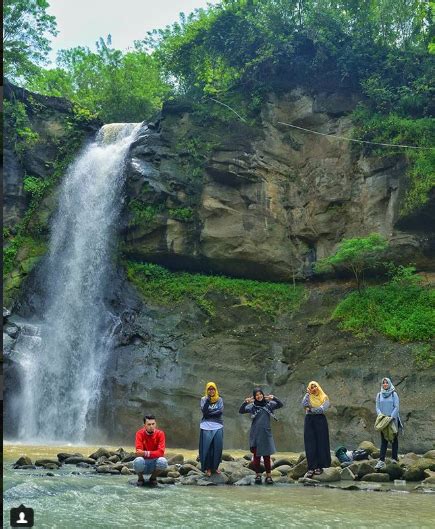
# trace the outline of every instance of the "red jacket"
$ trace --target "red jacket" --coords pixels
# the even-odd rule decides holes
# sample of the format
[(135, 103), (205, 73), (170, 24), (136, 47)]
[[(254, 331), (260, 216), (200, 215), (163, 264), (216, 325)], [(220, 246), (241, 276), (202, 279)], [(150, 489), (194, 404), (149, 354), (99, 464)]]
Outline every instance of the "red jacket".
[(141, 428), (136, 434), (135, 446), (137, 450), (149, 451), (150, 453), (149, 457), (144, 458), (147, 459), (154, 459), (163, 456), (165, 451), (165, 434), (163, 431), (156, 429), (153, 434), (148, 434), (144, 428)]

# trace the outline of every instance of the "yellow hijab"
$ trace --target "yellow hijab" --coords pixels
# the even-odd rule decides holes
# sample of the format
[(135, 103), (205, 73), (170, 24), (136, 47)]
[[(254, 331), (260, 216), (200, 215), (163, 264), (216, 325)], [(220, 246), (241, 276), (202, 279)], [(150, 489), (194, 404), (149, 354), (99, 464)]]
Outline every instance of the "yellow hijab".
[(308, 384), (307, 389), (307, 393), (309, 389), (312, 385), (313, 385), (317, 386), (318, 390), (318, 395), (314, 395), (310, 393), (310, 405), (313, 407), (318, 407), (322, 405), (328, 398), (328, 397), (324, 392), (320, 386), (316, 381), (312, 381)]
[(208, 397), (208, 393), (207, 392), (210, 387), (212, 387), (215, 389), (215, 393), (214, 397), (210, 397), (210, 402), (213, 404), (217, 402), (219, 398), (219, 393), (216, 384), (213, 382), (209, 382), (206, 384), (205, 391), (205, 396)]

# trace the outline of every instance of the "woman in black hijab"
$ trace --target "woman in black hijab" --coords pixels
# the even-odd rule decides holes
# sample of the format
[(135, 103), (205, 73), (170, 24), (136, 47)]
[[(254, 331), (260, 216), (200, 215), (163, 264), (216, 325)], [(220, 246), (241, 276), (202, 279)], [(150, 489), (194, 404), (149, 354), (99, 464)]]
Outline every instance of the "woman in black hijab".
[(272, 411), (283, 407), (283, 403), (273, 395), (265, 395), (262, 389), (258, 387), (253, 389), (253, 396), (246, 398), (239, 410), (240, 414), (250, 413), (252, 421), (249, 437), (250, 449), (253, 454), (253, 465), (256, 473), (255, 484), (261, 484), (262, 480), (260, 470), (260, 462), (262, 456), (266, 472), (265, 484), (273, 484), (271, 473), (271, 461), (270, 457), (276, 450), (270, 425), (270, 421), (271, 417), (276, 418)]

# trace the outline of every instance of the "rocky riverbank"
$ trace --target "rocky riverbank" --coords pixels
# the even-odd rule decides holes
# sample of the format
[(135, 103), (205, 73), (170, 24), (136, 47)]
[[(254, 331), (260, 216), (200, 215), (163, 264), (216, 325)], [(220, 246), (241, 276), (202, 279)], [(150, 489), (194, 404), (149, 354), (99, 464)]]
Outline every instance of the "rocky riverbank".
[[(411, 452), (400, 456), (397, 464), (386, 458), (387, 466), (377, 473), (374, 468), (379, 458), (379, 451), (370, 441), (364, 441), (359, 445), (369, 453), (368, 459), (354, 462), (347, 466), (341, 464), (335, 456), (332, 457), (332, 466), (314, 479), (304, 478), (307, 468), (307, 461), (304, 453), (275, 454), (272, 458), (272, 476), (276, 484), (301, 484), (305, 486), (332, 486), (350, 490), (390, 490), (397, 487), (405, 487), (409, 490), (420, 492), (435, 492), (435, 450), (430, 450), (424, 454), (420, 455)], [(183, 453), (172, 450), (166, 454), (169, 466), (158, 478), (159, 484), (166, 485), (215, 486), (220, 485), (250, 486), (254, 484), (255, 473), (252, 469), (251, 454), (245, 454), (224, 452), (219, 474), (208, 477), (201, 471), (195, 455), (187, 456)], [(101, 447), (87, 455), (84, 450), (77, 452), (59, 452), (56, 457), (41, 457), (33, 460), (24, 454), (12, 466), (16, 471), (29, 470), (47, 470), (46, 475), (55, 478), (59, 473), (71, 468), (71, 474), (84, 475), (91, 473), (117, 475), (134, 475), (133, 468), (134, 453), (120, 448), (114, 451)]]

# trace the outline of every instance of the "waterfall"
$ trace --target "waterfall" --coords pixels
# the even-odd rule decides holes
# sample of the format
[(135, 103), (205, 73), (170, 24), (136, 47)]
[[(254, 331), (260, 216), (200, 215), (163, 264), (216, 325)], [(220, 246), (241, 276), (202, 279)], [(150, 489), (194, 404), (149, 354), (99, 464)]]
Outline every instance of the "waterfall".
[(41, 272), (46, 289), (43, 312), (39, 314), (40, 332), (26, 341), (16, 350), (21, 370), (21, 387), (19, 399), (19, 439), (42, 442), (53, 441), (81, 442), (85, 441), (97, 413), (102, 382), (118, 319), (110, 310), (105, 301), (113, 272), (113, 252), (116, 242), (116, 226), (119, 219), (125, 158), (139, 128), (138, 124), (112, 124), (103, 126), (94, 142), (85, 148), (68, 170), (60, 189), (58, 209), (52, 220), (48, 255)]

